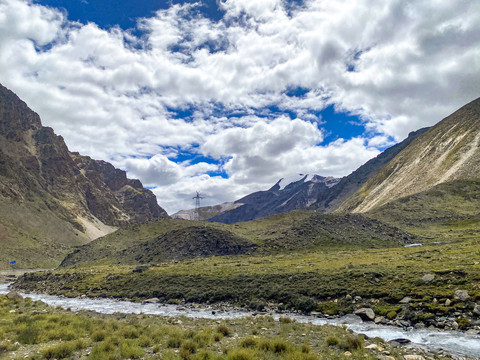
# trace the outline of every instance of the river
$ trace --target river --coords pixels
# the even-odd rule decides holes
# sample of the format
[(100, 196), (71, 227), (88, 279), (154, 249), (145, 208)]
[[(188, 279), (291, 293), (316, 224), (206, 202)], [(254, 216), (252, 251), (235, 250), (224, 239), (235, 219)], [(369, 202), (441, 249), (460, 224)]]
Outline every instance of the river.
[[(274, 314), (273, 317), (278, 320), (279, 316), (287, 316), (300, 322), (309, 322), (316, 325), (323, 325), (328, 324), (340, 326), (345, 325), (356, 333), (362, 333), (372, 337), (380, 337), (387, 341), (400, 338), (407, 339), (414, 343), (435, 349), (441, 349), (451, 352), (480, 358), (480, 336), (476, 335), (453, 331), (444, 331), (425, 329), (414, 329), (410, 331), (404, 331), (400, 328), (375, 324), (371, 322), (363, 322), (358, 316), (350, 315), (336, 319), (328, 319), (296, 314)], [(195, 318), (222, 319), (231, 319), (252, 316), (253, 312), (243, 311), (214, 311), (207, 309), (180, 308), (176, 305), (160, 304), (146, 304), (103, 298), (99, 299), (83, 298), (67, 298), (59, 296), (44, 294), (36, 294), (20, 293), (25, 297), (29, 297), (33, 300), (38, 300), (52, 306), (59, 306), (74, 311), (89, 310), (104, 314), (122, 313), (137, 314), (148, 314), (172, 317), (183, 316)], [(9, 293), (8, 284), (0, 284), (0, 294)]]

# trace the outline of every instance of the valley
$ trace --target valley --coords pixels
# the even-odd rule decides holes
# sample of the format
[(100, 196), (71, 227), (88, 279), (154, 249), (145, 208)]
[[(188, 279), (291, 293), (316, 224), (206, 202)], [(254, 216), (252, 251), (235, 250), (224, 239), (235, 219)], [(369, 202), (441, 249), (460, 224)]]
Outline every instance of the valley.
[[(464, 356), (420, 347), (409, 348), (356, 334), (344, 328), (299, 323), (287, 316), (309, 316), (313, 319), (336, 319), (354, 314), (373, 326), (389, 326), (398, 331), (451, 331), (476, 336), (480, 331), (480, 183), (477, 171), (479, 158), (476, 133), (480, 128), (479, 100), (474, 101), (432, 127), (418, 130), (342, 179), (312, 175), (280, 180), (269, 190), (250, 194), (237, 201), (201, 209), (198, 215), (189, 210), (179, 213), (185, 219), (199, 215), (208, 221), (171, 219), (158, 204), (152, 192), (109, 163), (68, 151), (63, 139), (41, 125), (39, 117), (6, 88), (0, 90), (0, 232), (2, 269), (44, 267), (52, 270), (28, 272), (16, 279), (10, 289), (32, 294), (45, 293), (71, 299), (111, 299), (188, 309), (204, 307), (214, 312), (237, 311), (250, 315), (244, 319), (207, 319), (165, 318), (157, 315), (99, 314), (83, 310), (73, 313), (24, 298), (0, 297), (0, 310), (4, 316), (0, 326), (0, 356), (35, 359), (76, 358), (116, 359), (217, 359), (238, 360), (261, 359), (427, 359), (460, 358)], [(53, 330), (51, 323), (57, 324), (68, 336)], [(84, 329), (73, 335), (69, 324)]]

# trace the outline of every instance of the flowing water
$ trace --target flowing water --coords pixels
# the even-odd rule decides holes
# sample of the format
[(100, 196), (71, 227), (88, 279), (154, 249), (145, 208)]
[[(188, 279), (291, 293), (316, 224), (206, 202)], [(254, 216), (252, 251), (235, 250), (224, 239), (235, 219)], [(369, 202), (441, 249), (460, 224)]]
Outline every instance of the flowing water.
[[(375, 324), (371, 322), (363, 322), (358, 316), (350, 315), (336, 319), (328, 319), (295, 314), (271, 314), (276, 320), (281, 316), (287, 316), (300, 322), (310, 322), (316, 325), (328, 324), (341, 326), (345, 325), (356, 333), (362, 333), (372, 337), (380, 337), (387, 341), (400, 338), (407, 339), (417, 344), (436, 349), (441, 349), (451, 352), (480, 358), (480, 336), (461, 332), (424, 329), (414, 329), (408, 332), (396, 327)], [(180, 308), (175, 305), (153, 304), (143, 304), (126, 301), (121, 301), (105, 298), (99, 299), (83, 298), (67, 298), (59, 296), (44, 294), (32, 294), (20, 293), (25, 297), (29, 297), (33, 300), (39, 300), (51, 306), (60, 306), (64, 308), (69, 308), (73, 311), (84, 310), (89, 310), (104, 314), (122, 313), (159, 315), (171, 317), (184, 316), (195, 318), (224, 319), (231, 319), (252, 316), (252, 312), (235, 310), (223, 311), (212, 311), (212, 309), (190, 308)], [(0, 284), (0, 294), (9, 293), (8, 284)]]

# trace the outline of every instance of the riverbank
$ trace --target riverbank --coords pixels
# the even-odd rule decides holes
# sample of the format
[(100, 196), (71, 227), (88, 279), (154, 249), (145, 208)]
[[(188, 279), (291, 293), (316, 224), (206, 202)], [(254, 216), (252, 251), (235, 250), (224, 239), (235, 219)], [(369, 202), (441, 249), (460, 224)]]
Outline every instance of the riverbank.
[[(20, 358), (27, 355), (34, 359), (46, 358), (47, 349), (53, 344), (55, 349), (61, 348), (61, 344), (81, 341), (83, 345), (76, 351), (75, 359), (96, 359), (95, 355), (105, 347), (116, 353), (122, 353), (122, 343), (127, 342), (136, 349), (133, 358), (146, 359), (258, 359), (378, 359), (465, 359), (470, 357), (434, 349), (431, 340), (443, 335), (439, 333), (407, 334), (414, 339), (430, 339), (426, 346), (411, 344), (402, 344), (398, 341), (386, 341), (377, 337), (378, 333), (390, 340), (399, 334), (396, 329), (390, 333), (385, 329), (362, 328), (362, 322), (357, 318), (343, 318), (343, 328), (340, 322), (333, 322), (290, 314), (262, 315), (258, 316), (232, 311), (214, 313), (206, 311), (208, 319), (204, 318), (202, 310), (191, 311), (169, 304), (169, 317), (150, 315), (151, 311), (166, 311), (156, 304), (125, 303), (107, 299), (73, 299), (43, 295), (28, 294), (34, 301), (28, 299), (6, 300), (4, 296), (0, 296), (1, 310), (8, 318), (0, 326), (7, 339), (17, 333), (10, 328), (5, 333), (5, 323), (11, 320), (11, 326), (19, 325), (30, 320), (41, 334), (42, 321), (48, 316), (54, 315), (57, 339), (49, 340), (49, 333), (37, 337), (34, 344), (17, 345), (15, 353)], [(126, 338), (112, 347), (112, 339), (103, 339), (99, 345), (97, 330), (112, 326), (117, 336)], [(469, 340), (475, 344), (475, 339), (467, 339), (456, 334), (446, 334), (450, 336), (439, 339), (442, 344), (459, 343)], [(64, 340), (59, 334), (69, 334), (69, 328), (63, 328), (74, 323), (84, 324), (74, 337), (71, 332)], [(156, 336), (156, 330), (169, 332), (161, 339), (148, 340), (148, 336)], [(96, 309), (102, 312), (111, 311), (115, 315), (106, 315), (84, 311)], [(182, 355), (182, 348), (191, 347), (194, 352)], [(367, 335), (356, 335), (352, 330), (359, 333), (361, 329), (367, 330)], [(132, 337), (124, 335), (132, 332), (134, 327), (138, 333)], [(47, 306), (36, 301), (39, 298), (53, 306)], [(137, 315), (129, 315), (124, 312), (137, 312)], [(34, 352), (44, 357), (32, 357)], [(7, 292), (5, 285), (0, 291)], [(272, 346), (279, 349), (270, 350)], [(89, 329), (85, 334), (84, 327)], [(173, 333), (175, 338), (175, 344), (172, 338)], [(61, 306), (70, 310), (62, 310)]]
[(200, 303), (213, 306), (224, 304), (260, 311), (317, 313), (323, 317), (339, 317), (366, 309), (359, 314), (378, 324), (398, 326), (402, 328), (435, 328), (476, 332), (480, 331), (480, 254), (478, 250), (478, 241), (469, 240), (446, 244), (435, 244), (421, 247), (353, 250), (326, 249), (322, 252), (281, 254), (268, 256), (242, 256), (199, 258), (178, 262), (138, 265), (105, 265), (89, 266), (38, 273), (26, 274), (19, 279), (15, 286), (23, 291), (32, 292), (42, 292), (70, 297), (88, 296), (94, 298), (106, 298), (127, 299), (139, 302), (153, 298), (163, 303), (176, 304)]

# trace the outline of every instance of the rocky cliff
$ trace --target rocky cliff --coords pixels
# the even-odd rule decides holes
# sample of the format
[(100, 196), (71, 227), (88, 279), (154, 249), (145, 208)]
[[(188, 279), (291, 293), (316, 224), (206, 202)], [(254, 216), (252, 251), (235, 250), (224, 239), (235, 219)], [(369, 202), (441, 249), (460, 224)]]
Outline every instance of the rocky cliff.
[(127, 179), (125, 172), (114, 168), (111, 164), (70, 152), (61, 136), (57, 136), (51, 128), (43, 127), (39, 116), (34, 112), (12, 92), (0, 85), (0, 208), (0, 240), (5, 251), (2, 257), (22, 259), (23, 263), (18, 266), (36, 266), (52, 264), (66, 248), (83, 243), (112, 231), (112, 227), (128, 223), (138, 223), (169, 215), (158, 205), (155, 197), (151, 191), (144, 189), (140, 181)]

